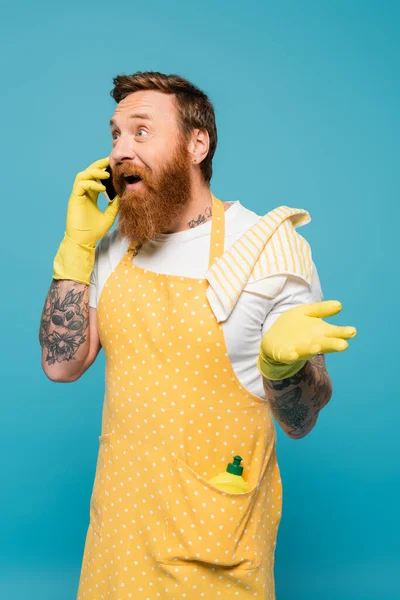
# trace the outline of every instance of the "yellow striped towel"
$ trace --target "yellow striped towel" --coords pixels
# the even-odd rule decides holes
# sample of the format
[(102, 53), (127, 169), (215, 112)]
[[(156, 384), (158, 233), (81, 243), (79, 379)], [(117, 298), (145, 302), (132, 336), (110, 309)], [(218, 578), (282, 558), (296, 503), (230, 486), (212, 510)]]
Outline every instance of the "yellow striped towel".
[[(311, 218), (307, 210), (280, 206), (260, 218), (248, 231), (217, 259), (204, 276), (210, 284), (207, 290), (207, 298), (218, 322), (225, 321), (231, 313), (239, 297), (243, 290), (256, 292), (260, 281), (272, 276), (295, 275), (311, 285), (312, 273), (312, 258), (310, 245), (304, 237), (297, 233), (295, 229), (310, 222)], [(275, 278), (272, 288), (283, 285), (285, 278)]]

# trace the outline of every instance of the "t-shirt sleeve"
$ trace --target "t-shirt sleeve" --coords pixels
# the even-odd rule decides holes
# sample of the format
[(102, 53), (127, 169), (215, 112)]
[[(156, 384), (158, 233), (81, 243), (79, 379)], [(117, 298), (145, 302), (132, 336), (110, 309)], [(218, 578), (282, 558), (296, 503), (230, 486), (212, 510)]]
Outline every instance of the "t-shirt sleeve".
[(314, 262), (312, 262), (312, 281), (310, 286), (303, 280), (294, 276), (287, 276), (287, 279), (281, 290), (274, 299), (274, 303), (272, 308), (268, 313), (262, 327), (263, 336), (280, 315), (290, 308), (306, 303), (311, 303), (320, 302), (324, 299), (319, 278), (317, 269)]
[(97, 308), (97, 293), (98, 271), (99, 245), (98, 244), (95, 251), (95, 260), (93, 269), (90, 277), (89, 296), (89, 306), (93, 308)]

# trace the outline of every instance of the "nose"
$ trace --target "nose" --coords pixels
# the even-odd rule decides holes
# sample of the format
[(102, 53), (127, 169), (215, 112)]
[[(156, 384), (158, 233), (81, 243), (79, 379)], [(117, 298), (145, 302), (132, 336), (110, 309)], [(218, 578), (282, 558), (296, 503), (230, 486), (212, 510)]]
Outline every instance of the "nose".
[(110, 154), (110, 165), (112, 169), (116, 164), (127, 161), (132, 162), (137, 156), (134, 149), (133, 140), (128, 137), (123, 137), (121, 136), (114, 145), (112, 150)]

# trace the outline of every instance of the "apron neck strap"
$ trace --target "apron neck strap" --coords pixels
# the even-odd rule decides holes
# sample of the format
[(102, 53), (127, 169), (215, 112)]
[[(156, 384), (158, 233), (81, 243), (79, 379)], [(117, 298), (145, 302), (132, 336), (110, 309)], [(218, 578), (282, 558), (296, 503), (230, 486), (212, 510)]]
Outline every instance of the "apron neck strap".
[(209, 257), (209, 269), (213, 265), (217, 258), (219, 258), (224, 252), (225, 230), (225, 211), (223, 202), (218, 199), (212, 194), (212, 224)]

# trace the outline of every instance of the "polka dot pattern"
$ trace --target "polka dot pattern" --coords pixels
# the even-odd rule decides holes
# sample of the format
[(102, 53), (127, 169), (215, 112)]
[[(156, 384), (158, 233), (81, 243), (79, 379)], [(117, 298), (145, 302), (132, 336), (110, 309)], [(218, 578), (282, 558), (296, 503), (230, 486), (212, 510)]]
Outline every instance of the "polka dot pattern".
[[(106, 358), (106, 390), (97, 466), (90, 507), (90, 522), (86, 539), (77, 600), (156, 600), (239, 598), (274, 599), (274, 554), (282, 504), (282, 486), (276, 456), (275, 428), (268, 404), (243, 388), (232, 369), (226, 349), (222, 325), (217, 322), (206, 300), (207, 281), (159, 274), (135, 266), (130, 248), (106, 283), (98, 307), (99, 334)], [(224, 493), (207, 480), (223, 470), (235, 454), (240, 454), (249, 491), (241, 494)], [(223, 247), (223, 205), (214, 198), (212, 249)]]

